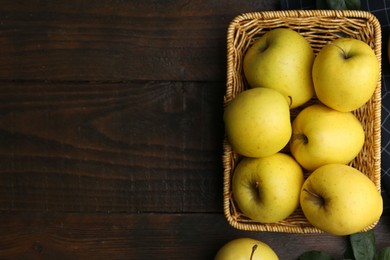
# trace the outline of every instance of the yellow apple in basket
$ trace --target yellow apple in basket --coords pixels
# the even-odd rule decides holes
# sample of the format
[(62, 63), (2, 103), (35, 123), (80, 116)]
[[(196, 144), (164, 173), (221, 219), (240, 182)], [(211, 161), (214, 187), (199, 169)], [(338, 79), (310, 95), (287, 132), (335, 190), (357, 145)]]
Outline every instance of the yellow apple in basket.
[(215, 257), (215, 260), (278, 260), (279, 258), (275, 252), (270, 246), (265, 243), (255, 239), (249, 238), (238, 238), (230, 241), (220, 248)]
[(237, 204), (239, 209), (248, 217), (256, 221), (263, 223), (271, 223), (280, 221), (286, 218), (294, 212), (299, 204), (300, 191), (304, 180), (303, 171), (299, 164), (289, 155), (282, 153), (278, 153), (268, 157), (260, 158), (243, 158), (237, 165), (233, 174), (232, 183), (232, 187), (233, 197)]
[(303, 109), (292, 122), (293, 133), (290, 143), (290, 150), (295, 159), (306, 169), (312, 171), (323, 165), (331, 163), (339, 163), (346, 164), (353, 160), (362, 149), (365, 139), (365, 133), (362, 125), (355, 115), (350, 112), (341, 112), (327, 107), (321, 104), (314, 104)]
[(252, 88), (261, 87), (273, 88), (290, 98), (291, 108), (297, 107), (305, 103), (313, 97), (314, 93), (311, 70), (314, 59), (314, 53), (312, 47), (306, 39), (296, 31), (285, 28), (278, 28), (267, 32), (252, 45), (245, 54), (243, 62), (243, 70), (248, 83)]
[(279, 151), (287, 145), (291, 136), (291, 131), (290, 112), (288, 102), (285, 97), (276, 90), (264, 88), (257, 88), (247, 90), (242, 92), (226, 105), (224, 113), (225, 131), (230, 144), (235, 151), (240, 154), (249, 157), (262, 157), (271, 155)]
[(362, 106), (372, 97), (378, 82), (380, 74), (380, 65), (373, 49), (367, 44), (361, 40), (349, 38), (339, 38), (324, 46), (319, 52), (314, 62), (312, 72), (315, 91), (319, 100), (326, 105), (334, 109), (345, 112), (355, 110)]
[(303, 212), (310, 223), (320, 229), (328, 233), (335, 235), (347, 235), (361, 231), (365, 228), (374, 223), (380, 218), (383, 208), (383, 203), (381, 195), (375, 185), (366, 175), (354, 168), (343, 164), (329, 164), (319, 168), (309, 175), (303, 185), (301, 193), (300, 202)]

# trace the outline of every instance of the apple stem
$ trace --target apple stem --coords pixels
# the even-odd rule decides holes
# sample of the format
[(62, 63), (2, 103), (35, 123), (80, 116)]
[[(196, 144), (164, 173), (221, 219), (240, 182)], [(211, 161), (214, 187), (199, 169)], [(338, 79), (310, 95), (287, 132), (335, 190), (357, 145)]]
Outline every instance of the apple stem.
[(319, 197), (319, 195), (305, 188), (304, 190), (303, 188), (303, 190), (313, 196), (318, 197)]
[(302, 190), (308, 193), (312, 196), (315, 197), (317, 202), (319, 202), (319, 205), (320, 203), (322, 207), (325, 203), (325, 201), (323, 197), (318, 194), (315, 193), (305, 188)]
[(290, 102), (289, 107), (291, 108), (293, 101), (292, 96), (288, 96)]
[(309, 140), (308, 139), (306, 135), (300, 133), (298, 134), (294, 134), (292, 138), (294, 140), (302, 140), (304, 144), (307, 144)]
[(348, 56), (345, 50), (341, 47), (336, 44), (335, 44), (331, 42), (330, 44), (334, 45), (336, 47), (341, 51), (344, 58), (344, 59), (348, 59)]
[(253, 258), (254, 253), (256, 250), (258, 246), (256, 243), (252, 248), (252, 251), (250, 256), (250, 260), (254, 259)]

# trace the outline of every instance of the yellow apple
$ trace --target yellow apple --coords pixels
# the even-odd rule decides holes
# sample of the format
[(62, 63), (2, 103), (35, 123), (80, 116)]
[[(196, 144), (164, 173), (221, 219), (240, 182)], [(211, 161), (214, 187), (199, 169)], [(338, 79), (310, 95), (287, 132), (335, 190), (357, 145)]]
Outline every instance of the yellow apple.
[(311, 70), (314, 59), (314, 53), (312, 47), (304, 37), (294, 30), (285, 28), (278, 28), (267, 32), (252, 45), (244, 55), (243, 66), (244, 74), (249, 84), (252, 88), (259, 87), (265, 87), (275, 89), (282, 93), (291, 100), (291, 108), (297, 107), (305, 103), (313, 97), (314, 93)]
[(298, 208), (300, 192), (304, 180), (303, 171), (299, 164), (289, 155), (282, 153), (277, 153), (268, 157), (258, 158), (245, 158), (240, 161), (235, 169), (232, 180), (232, 187), (233, 197), (241, 211), (248, 217), (256, 221), (263, 223), (271, 223), (280, 221), (286, 218)]
[(238, 238), (230, 241), (220, 248), (215, 257), (215, 260), (278, 260), (279, 258), (275, 252), (270, 246), (265, 243), (255, 239), (251, 238)]
[(314, 171), (306, 180), (303, 185), (300, 198), (300, 203), (304, 214), (310, 223), (321, 230), (334, 235), (347, 235), (361, 231), (378, 220), (382, 214), (383, 208), (382, 196), (374, 184), (366, 175), (354, 168), (343, 164), (329, 164), (321, 167)]
[(334, 109), (345, 112), (355, 110), (364, 105), (370, 99), (374, 92), (378, 82), (380, 74), (380, 65), (373, 49), (367, 44), (361, 40), (349, 38), (339, 38), (324, 46), (319, 52), (314, 62), (312, 73), (315, 91), (319, 100), (326, 105)]
[(286, 146), (291, 136), (291, 131), (290, 112), (288, 102), (282, 94), (275, 90), (264, 88), (257, 88), (247, 90), (242, 92), (227, 104), (224, 113), (225, 131), (230, 144), (235, 151), (240, 154), (249, 157), (262, 157), (271, 155), (278, 152)]
[(365, 139), (365, 133), (361, 122), (350, 112), (341, 112), (327, 107), (321, 104), (314, 104), (303, 109), (292, 122), (292, 129), (293, 133), (290, 143), (290, 150), (295, 159), (300, 163), (303, 168), (312, 171), (323, 165), (331, 163), (339, 163), (346, 164), (352, 161), (362, 149)]

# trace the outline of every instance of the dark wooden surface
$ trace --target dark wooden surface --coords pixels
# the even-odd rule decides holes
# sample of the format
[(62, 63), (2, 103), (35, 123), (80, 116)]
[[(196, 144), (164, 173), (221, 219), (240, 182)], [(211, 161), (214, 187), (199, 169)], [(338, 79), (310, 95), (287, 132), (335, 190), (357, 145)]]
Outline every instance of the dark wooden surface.
[[(223, 215), (222, 202), (222, 170), (221, 155), (223, 131), (222, 111), (226, 66), (226, 32), (228, 24), (238, 13), (279, 9), (277, 0), (259, 1), (91, 1), (20, 1), (0, 1), (0, 259), (212, 259), (218, 249), (229, 240), (240, 237), (252, 237), (262, 240), (272, 246), (281, 259), (296, 259), (302, 252), (313, 249), (321, 249), (340, 257), (346, 246), (346, 238), (320, 234), (296, 234), (247, 232), (236, 230), (229, 226)], [(375, 230), (379, 248), (390, 244), (390, 217), (383, 217)]]

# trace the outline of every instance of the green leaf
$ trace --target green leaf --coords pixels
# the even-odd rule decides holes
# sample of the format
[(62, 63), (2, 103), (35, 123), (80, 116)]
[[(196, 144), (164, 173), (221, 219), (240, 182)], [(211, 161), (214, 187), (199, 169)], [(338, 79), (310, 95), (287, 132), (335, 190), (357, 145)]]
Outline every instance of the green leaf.
[(335, 10), (346, 10), (347, 8), (345, 0), (326, 0), (326, 2), (329, 8)]
[(376, 252), (375, 245), (375, 237), (373, 232), (372, 231), (368, 231), (366, 232), (361, 232), (350, 235), (350, 241), (353, 253), (354, 256), (356, 260), (370, 260), (374, 259), (375, 253)]
[(303, 253), (298, 260), (334, 260), (334, 258), (330, 255), (324, 252), (315, 250), (314, 250)]
[(390, 247), (386, 247), (382, 249), (375, 255), (375, 260), (389, 260), (390, 258)]
[(346, 251), (344, 253), (344, 260), (349, 259), (354, 259), (354, 256), (351, 244), (349, 242), (347, 245)]
[(326, 3), (329, 8), (335, 10), (359, 10), (361, 7), (361, 0), (326, 0)]
[(361, 0), (345, 0), (347, 8), (347, 9), (352, 10), (360, 10), (361, 8)]

